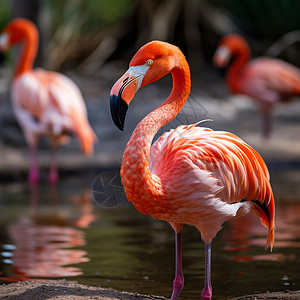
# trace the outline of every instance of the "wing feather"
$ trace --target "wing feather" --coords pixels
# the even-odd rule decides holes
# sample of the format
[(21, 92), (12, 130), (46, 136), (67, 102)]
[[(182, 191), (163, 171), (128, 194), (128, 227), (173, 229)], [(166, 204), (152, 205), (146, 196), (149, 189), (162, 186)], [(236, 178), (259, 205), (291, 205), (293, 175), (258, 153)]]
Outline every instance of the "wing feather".
[[(268, 244), (272, 246), (274, 235), (274, 201), (271, 187), (269, 181), (269, 173), (263, 160), (257, 152), (242, 140), (231, 133), (192, 126), (181, 126), (164, 134), (152, 145), (149, 159), (151, 172), (161, 178), (170, 198), (172, 193), (176, 194), (175, 199), (183, 199), (178, 203), (173, 202), (167, 204), (175, 207), (179, 207), (182, 213), (173, 223), (191, 223), (191, 207), (195, 208), (195, 216), (200, 213), (202, 219), (208, 214), (215, 214), (211, 227), (216, 226), (216, 233), (223, 222), (237, 214), (238, 209), (242, 207), (244, 203), (259, 215), (263, 224), (269, 228)], [(214, 236), (210, 233), (203, 233), (204, 225), (200, 232), (209, 238)], [(189, 214), (184, 221), (184, 214), (185, 208)], [(168, 187), (173, 187), (173, 190), (168, 190)]]

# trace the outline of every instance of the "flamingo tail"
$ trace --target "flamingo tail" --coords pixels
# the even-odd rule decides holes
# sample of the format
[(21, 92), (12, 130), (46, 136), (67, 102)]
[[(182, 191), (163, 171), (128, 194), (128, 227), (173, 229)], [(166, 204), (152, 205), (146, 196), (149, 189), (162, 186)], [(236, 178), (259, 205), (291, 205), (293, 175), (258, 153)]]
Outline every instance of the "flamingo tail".
[(81, 144), (82, 151), (84, 155), (91, 155), (93, 152), (93, 145), (98, 139), (87, 120), (86, 119), (74, 118), (75, 128), (75, 133), (79, 140)]
[(271, 188), (270, 188), (265, 201), (261, 202), (257, 200), (255, 200), (251, 201), (255, 204), (253, 207), (253, 212), (260, 217), (261, 221), (261, 222), (264, 226), (268, 228), (268, 234), (266, 244), (266, 248), (270, 247), (270, 248), (272, 252), (274, 242), (275, 230), (275, 220), (274, 222), (275, 214), (275, 210), (274, 199), (273, 194)]

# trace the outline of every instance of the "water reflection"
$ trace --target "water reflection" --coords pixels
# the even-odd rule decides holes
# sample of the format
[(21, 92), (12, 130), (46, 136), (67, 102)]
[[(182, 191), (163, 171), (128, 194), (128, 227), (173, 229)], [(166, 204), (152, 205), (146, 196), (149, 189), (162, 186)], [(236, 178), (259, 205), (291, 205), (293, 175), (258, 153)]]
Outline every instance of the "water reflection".
[(284, 203), (282, 204), (278, 203), (276, 209), (276, 225), (274, 249), (272, 253), (268, 251), (266, 254), (256, 255), (248, 256), (250, 255), (243, 256), (242, 253), (247, 253), (252, 246), (258, 246), (263, 248), (265, 246), (267, 231), (260, 223), (255, 215), (250, 214), (245, 217), (236, 219), (226, 224), (227, 228), (223, 235), (224, 240), (228, 240), (223, 249), (232, 253), (231, 259), (238, 261), (250, 261), (254, 260), (259, 261), (265, 260), (274, 261), (292, 260), (294, 256), (290, 254), (276, 253), (281, 248), (300, 248), (300, 203)]
[(45, 278), (62, 277), (72, 277), (84, 274), (79, 266), (69, 266), (89, 261), (86, 250), (74, 249), (76, 247), (82, 247), (86, 245), (86, 241), (84, 232), (78, 228), (87, 228), (95, 218), (93, 211), (91, 196), (88, 190), (84, 190), (81, 196), (73, 196), (63, 197), (63, 201), (69, 203), (60, 203), (60, 196), (55, 186), (46, 187), (46, 196), (45, 203), (40, 203), (38, 187), (32, 186), (30, 192), (30, 206), (28, 210), (22, 213), (16, 221), (11, 223), (7, 227), (7, 232), (12, 242), (12, 246), (5, 245), (1, 256), (6, 257), (5, 263), (12, 263), (11, 273), (14, 275), (7, 277), (1, 277), (0, 280), (11, 281), (20, 281)]
[[(0, 229), (0, 248), (2, 252), (2, 261), (0, 265), (3, 281), (12, 281), (54, 277), (65, 278), (87, 284), (146, 294), (153, 294), (170, 297), (174, 272), (174, 235), (170, 226), (166, 223), (141, 214), (125, 201), (115, 208), (105, 208), (92, 202), (89, 189), (82, 190), (76, 179), (59, 184), (57, 189), (43, 186), (26, 194), (27, 189), (14, 187), (0, 194), (0, 218), (4, 225)], [(260, 223), (259, 218), (251, 214), (224, 224), (224, 228), (219, 232), (214, 242), (212, 259), (214, 295), (215, 299), (223, 300), (255, 292), (285, 290), (287, 285), (291, 289), (300, 289), (299, 263), (300, 259), (300, 199), (295, 199), (295, 203), (284, 203), (283, 199), (277, 199), (276, 214), (276, 230), (275, 243), (273, 252), (264, 250), (267, 231)], [(185, 225), (183, 235), (183, 257), (185, 284), (181, 299), (199, 299), (204, 278), (204, 245), (197, 230)], [(31, 198), (30, 209), (27, 204)]]

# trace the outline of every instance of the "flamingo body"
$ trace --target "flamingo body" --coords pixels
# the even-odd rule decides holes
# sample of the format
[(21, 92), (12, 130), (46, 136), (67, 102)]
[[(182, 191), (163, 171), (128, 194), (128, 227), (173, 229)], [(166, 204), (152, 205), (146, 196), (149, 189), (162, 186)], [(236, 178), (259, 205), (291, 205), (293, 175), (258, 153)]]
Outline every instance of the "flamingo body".
[(283, 61), (270, 58), (258, 58), (249, 62), (241, 74), (242, 75), (236, 83), (232, 85), (233, 90), (234, 92), (248, 95), (260, 101), (262, 106), (282, 101), (286, 101), (293, 96), (300, 95), (300, 70)]
[[(154, 209), (148, 213), (156, 218), (166, 220), (176, 228), (177, 224), (186, 224), (194, 226), (198, 229), (204, 242), (209, 243), (221, 228), (224, 222), (236, 216), (246, 214), (258, 205), (246, 200), (255, 199), (267, 206), (268, 210), (272, 211), (272, 194), (269, 182), (269, 173), (261, 157), (243, 141), (236, 136), (227, 132), (216, 131), (206, 128), (195, 127), (195, 125), (180, 126), (173, 131), (164, 134), (151, 146), (149, 161), (150, 172), (160, 178), (164, 193), (164, 197), (161, 202), (156, 204)], [(139, 205), (148, 209), (150, 205), (136, 198), (136, 206), (139, 210)], [(271, 228), (269, 217), (261, 213), (262, 222)], [(271, 229), (268, 243), (270, 245), (273, 233)]]
[(263, 132), (264, 136), (268, 137), (270, 133), (270, 112), (274, 103), (287, 101), (294, 96), (300, 96), (300, 70), (290, 64), (279, 59), (265, 57), (261, 57), (256, 59), (250, 60), (250, 48), (244, 39), (239, 35), (231, 34), (224, 37), (220, 42), (217, 50), (213, 58), (214, 64), (220, 67), (225, 67), (232, 58), (227, 74), (227, 84), (231, 92), (235, 94), (244, 94), (255, 100), (260, 107), (265, 120)]
[(14, 111), (24, 131), (29, 144), (37, 144), (37, 139), (41, 136), (48, 136), (58, 141), (64, 141), (65, 134), (75, 133), (81, 142), (83, 153), (88, 154), (92, 153), (93, 147), (94, 135), (87, 121), (87, 113), (85, 105), (79, 89), (69, 78), (59, 73), (46, 71), (40, 69), (25, 73), (19, 76), (13, 81), (12, 90), (12, 96)]
[(190, 91), (190, 74), (189, 67), (183, 54), (177, 47), (164, 42), (154, 41), (142, 47), (135, 55), (130, 63), (130, 68), (115, 84), (111, 91), (111, 107), (112, 117), (116, 126), (123, 130), (126, 111), (128, 106), (137, 90), (145, 85), (158, 79), (170, 72), (173, 78), (173, 89), (167, 100), (159, 107), (145, 117), (138, 125), (134, 131), (126, 147), (122, 161), (121, 172), (122, 183), (128, 200), (132, 202), (139, 211), (170, 223), (176, 233), (176, 274), (173, 286), (172, 299), (177, 299), (183, 287), (184, 280), (182, 272), (181, 251), (181, 232), (183, 224), (195, 226), (199, 231), (206, 246), (206, 273), (202, 299), (211, 299), (212, 291), (210, 281), (210, 244), (224, 222), (251, 211), (259, 215), (263, 224), (268, 227), (269, 231), (266, 245), (273, 246), (274, 232), (274, 200), (272, 191), (269, 181), (269, 175), (266, 165), (258, 153), (238, 137), (228, 132), (216, 131), (206, 128), (196, 127), (197, 124), (181, 126), (164, 134), (151, 146), (152, 141), (157, 131), (176, 116), (184, 104)]
[[(57, 146), (66, 142), (69, 134), (74, 134), (79, 139), (84, 154), (91, 154), (93, 151), (93, 144), (96, 140), (96, 136), (89, 124), (87, 117), (87, 113), (85, 104), (79, 88), (67, 77), (61, 74), (40, 69), (32, 69), (33, 62), (36, 54), (38, 42), (38, 35), (37, 30), (34, 25), (30, 21), (23, 19), (15, 19), (5, 27), (1, 36), (2, 43), (1, 47), (5, 50), (17, 43), (22, 43), (23, 45), (19, 61), (14, 74), (11, 92), (14, 112), (24, 132), (27, 142), (32, 150), (32, 162), (29, 178), (31, 182), (37, 181), (39, 176), (38, 171), (36, 154), (36, 150), (39, 140), (42, 136), (46, 136), (50, 138), (54, 152)], [(53, 153), (51, 165), (51, 169), (49, 177), (50, 181), (56, 181), (58, 178), (56, 163), (56, 158)]]

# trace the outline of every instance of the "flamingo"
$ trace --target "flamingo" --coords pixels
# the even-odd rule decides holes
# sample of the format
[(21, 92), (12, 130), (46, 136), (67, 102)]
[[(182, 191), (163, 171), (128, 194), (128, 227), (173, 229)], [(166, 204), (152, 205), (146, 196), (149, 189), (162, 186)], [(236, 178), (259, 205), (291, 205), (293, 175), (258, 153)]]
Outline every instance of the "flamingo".
[(67, 77), (61, 74), (40, 69), (33, 70), (33, 64), (36, 56), (38, 45), (38, 32), (36, 27), (31, 21), (21, 18), (17, 18), (8, 23), (0, 36), (0, 50), (6, 51), (12, 46), (22, 42), (20, 58), (18, 62), (13, 76), (11, 94), (14, 113), (22, 128), (31, 153), (31, 164), (28, 178), (30, 183), (36, 183), (39, 178), (39, 173), (37, 155), (38, 142), (42, 136), (46, 136), (50, 138), (52, 151), (50, 166), (49, 181), (53, 183), (58, 180), (58, 176), (56, 152), (58, 145), (67, 142), (69, 132), (75, 134), (81, 143), (83, 153), (87, 155), (93, 153), (93, 145), (97, 138), (88, 121), (86, 107), (83, 98), (79, 89), (73, 81)]
[(290, 64), (279, 59), (264, 57), (259, 57), (250, 61), (250, 48), (244, 38), (236, 34), (229, 34), (222, 38), (216, 51), (213, 57), (213, 63), (219, 67), (225, 67), (232, 60), (226, 76), (226, 81), (230, 91), (234, 94), (244, 94), (255, 100), (260, 107), (263, 118), (263, 130), (262, 128), (263, 137), (269, 138), (271, 131), (271, 111), (274, 104), (278, 102), (285, 102), (294, 96), (300, 95), (300, 70)]
[(136, 127), (125, 149), (122, 161), (120, 174), (126, 195), (139, 212), (168, 222), (175, 231), (175, 278), (173, 284), (172, 300), (177, 299), (183, 288), (184, 282), (182, 263), (181, 233), (184, 223), (197, 228), (205, 245), (205, 283), (201, 295), (203, 300), (212, 298), (211, 276), (211, 243), (224, 222), (252, 211), (260, 217), (262, 224), (269, 228), (266, 246), (273, 247), (274, 233), (274, 200), (267, 167), (258, 153), (237, 136), (223, 131), (214, 131), (208, 128), (195, 127), (198, 124), (182, 125), (163, 134), (151, 145), (154, 137), (160, 128), (175, 118), (183, 106), (190, 92), (191, 83), (189, 65), (179, 48), (166, 42), (152, 41), (140, 48), (131, 60), (128, 71), (113, 85), (110, 94), (110, 105), (113, 122), (120, 130), (124, 129), (125, 118), (128, 107), (138, 89), (171, 73), (173, 80), (173, 87), (170, 95), (164, 103), (145, 117)]

